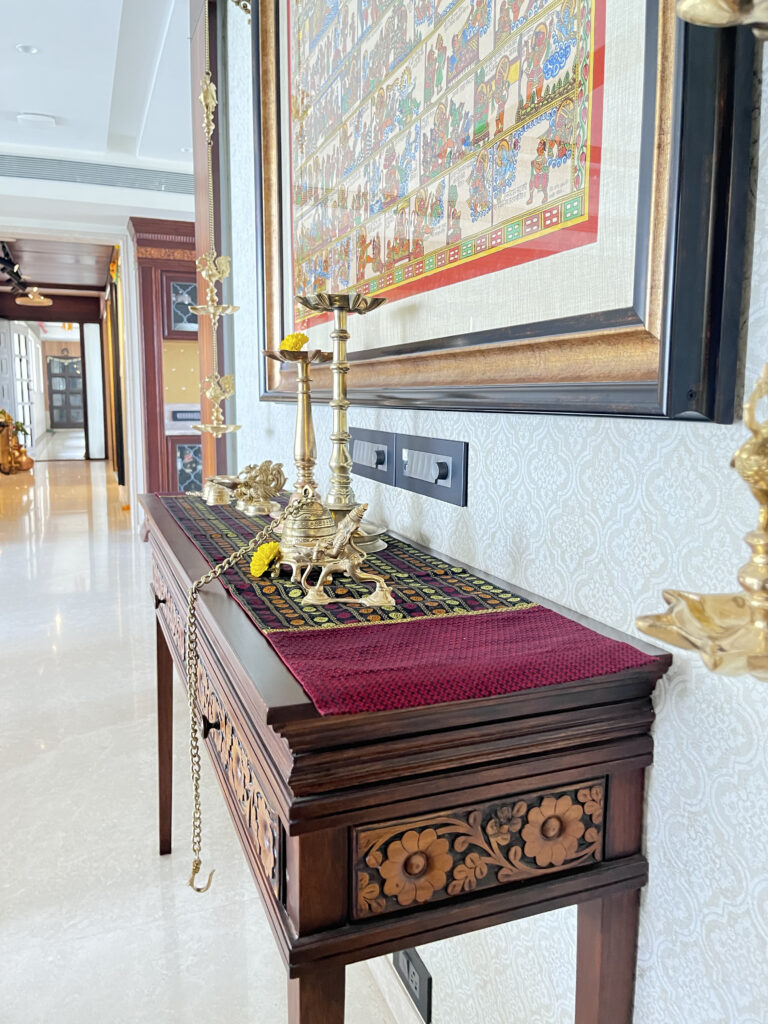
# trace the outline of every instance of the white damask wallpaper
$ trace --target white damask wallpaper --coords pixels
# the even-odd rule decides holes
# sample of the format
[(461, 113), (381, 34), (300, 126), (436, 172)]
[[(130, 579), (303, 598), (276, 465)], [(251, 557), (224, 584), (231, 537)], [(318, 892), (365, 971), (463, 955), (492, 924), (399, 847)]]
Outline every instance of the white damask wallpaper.
[[(370, 517), (463, 560), (631, 633), (636, 614), (661, 609), (664, 586), (705, 591), (735, 590), (735, 573), (748, 556), (742, 535), (756, 523), (756, 504), (728, 462), (746, 434), (744, 426), (556, 416), (455, 414), (352, 409), (353, 424), (469, 441), (469, 506), (464, 510), (360, 479), (357, 497), (370, 503)], [(642, 899), (635, 1024), (767, 1024), (768, 1012), (768, 687), (751, 679), (723, 679), (710, 674), (694, 658), (676, 652), (674, 667), (656, 690), (655, 762), (648, 779), (646, 845), (651, 877)], [(575, 910), (567, 910), (424, 947), (420, 951), (434, 977), (435, 1024), (566, 1024), (572, 1020), (575, 964)], [(293, 407), (255, 401), (258, 356), (254, 343), (255, 306), (249, 37), (244, 17), (230, 15), (229, 73), (234, 299), (242, 308), (235, 320), (240, 464), (271, 457), (292, 468)], [(756, 236), (745, 379), (751, 388), (768, 356), (768, 118), (760, 137)], [(416, 1020), (386, 960), (371, 964), (399, 1022)], [(327, 408), (315, 409), (320, 454), (319, 481), (324, 484), (330, 422)]]

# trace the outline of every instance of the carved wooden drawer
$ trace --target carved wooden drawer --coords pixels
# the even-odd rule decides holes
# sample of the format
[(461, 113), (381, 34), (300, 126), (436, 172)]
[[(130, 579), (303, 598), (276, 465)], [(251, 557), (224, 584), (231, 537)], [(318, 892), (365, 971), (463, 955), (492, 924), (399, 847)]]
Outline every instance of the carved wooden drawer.
[(199, 667), (199, 704), (201, 711), (212, 727), (207, 734), (206, 743), (212, 756), (225, 780), (225, 791), (232, 805), (236, 807), (243, 834), (263, 872), (276, 898), (281, 900), (282, 878), (282, 841), (279, 820), (267, 801), (262, 784), (252, 766), (210, 677), (201, 663)]
[(360, 919), (448, 899), (471, 891), (489, 890), (601, 861), (603, 853), (604, 777), (574, 786), (526, 793), (460, 810), (449, 810), (421, 817), (353, 829), (353, 918)]
[(152, 574), (152, 589), (155, 599), (156, 607), (167, 627), (170, 635), (172, 646), (183, 660), (186, 614), (167, 582), (157, 562), (153, 559)]

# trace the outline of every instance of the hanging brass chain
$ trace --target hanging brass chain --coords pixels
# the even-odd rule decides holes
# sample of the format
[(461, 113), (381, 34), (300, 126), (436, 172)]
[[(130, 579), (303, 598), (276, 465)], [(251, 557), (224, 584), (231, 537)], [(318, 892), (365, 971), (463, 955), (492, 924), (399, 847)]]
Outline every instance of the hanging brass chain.
[(190, 722), (190, 757), (193, 797), (192, 840), (193, 863), (188, 885), (199, 893), (206, 892), (210, 887), (214, 870), (210, 872), (206, 884), (202, 887), (195, 886), (195, 879), (201, 868), (202, 826), (202, 817), (200, 793), (200, 773), (201, 763), (196, 708), (199, 663), (196, 603), (199, 592), (203, 587), (223, 574), (245, 555), (254, 550), (269, 537), (273, 536), (289, 515), (293, 516), (301, 512), (311, 499), (305, 497), (289, 504), (275, 521), (270, 523), (246, 544), (228, 556), (191, 585), (188, 592), (187, 613), (185, 636), (185, 657), (186, 677)]

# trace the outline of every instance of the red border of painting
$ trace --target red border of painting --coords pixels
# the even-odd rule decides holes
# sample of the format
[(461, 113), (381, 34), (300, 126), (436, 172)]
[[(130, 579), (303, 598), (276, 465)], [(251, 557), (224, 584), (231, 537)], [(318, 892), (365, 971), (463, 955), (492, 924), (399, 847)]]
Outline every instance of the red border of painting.
[[(489, 274), (590, 244), (597, 240), (602, 142), (602, 122), (605, 75), (605, 0), (594, 0), (594, 50), (592, 76), (592, 100), (590, 107), (589, 205), (586, 220), (525, 242), (488, 253), (485, 257), (447, 267), (437, 273), (414, 279), (386, 292), (385, 296), (388, 301), (395, 301), (462, 281)], [(293, 168), (292, 133), (289, 114), (289, 147), (291, 198), (290, 203), (291, 231), (291, 266), (290, 281), (293, 286), (294, 246)], [(297, 318), (294, 310), (294, 330), (303, 330), (310, 326), (317, 326), (332, 319), (331, 314)], [(290, 96), (291, 45), (290, 22), (290, 2), (286, 7), (288, 39), (288, 92)]]

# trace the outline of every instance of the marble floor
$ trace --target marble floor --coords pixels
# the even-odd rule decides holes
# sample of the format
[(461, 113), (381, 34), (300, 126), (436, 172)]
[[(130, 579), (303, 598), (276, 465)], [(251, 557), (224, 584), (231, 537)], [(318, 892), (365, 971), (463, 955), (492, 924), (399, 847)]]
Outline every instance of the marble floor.
[[(108, 464), (101, 462), (37, 462), (32, 472), (0, 478), (0, 819), (0, 1021), (6, 1024), (186, 1024), (191, 1022), (280, 1024), (288, 1019), (283, 965), (209, 765), (203, 764), (204, 863), (217, 868), (211, 892), (200, 896), (188, 889), (191, 798), (189, 790), (183, 688), (176, 687), (174, 855), (160, 858), (156, 850), (154, 674), (154, 627), (148, 587), (149, 551), (132, 533)], [(365, 964), (347, 970), (347, 1021), (353, 1024), (394, 1024)]]
[(83, 429), (61, 429), (53, 431), (47, 431), (38, 438), (34, 449), (31, 453), (36, 461), (69, 460), (83, 460), (85, 456), (85, 435)]

